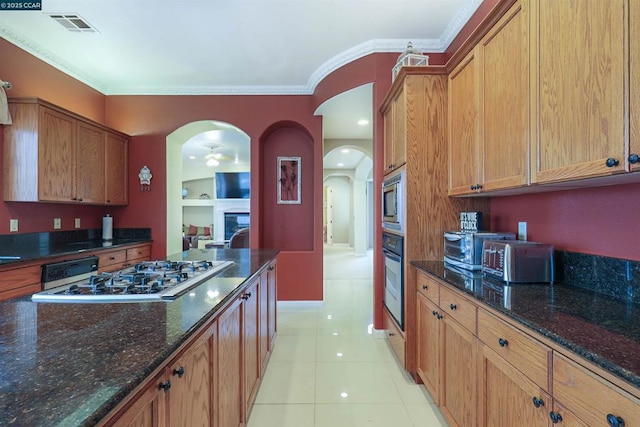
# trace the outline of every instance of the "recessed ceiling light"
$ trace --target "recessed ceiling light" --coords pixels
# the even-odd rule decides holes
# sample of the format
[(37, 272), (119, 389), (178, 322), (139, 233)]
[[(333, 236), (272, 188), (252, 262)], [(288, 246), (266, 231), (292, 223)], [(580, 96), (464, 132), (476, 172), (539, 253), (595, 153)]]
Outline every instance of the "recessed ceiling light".
[(364, 126), (369, 124), (369, 120), (363, 119), (359, 120), (358, 120), (357, 124), (363, 126)]
[(350, 152), (350, 150), (348, 149), (343, 149), (342, 148), (341, 153), (345, 153), (345, 154)]
[(192, 155), (191, 156), (190, 154), (189, 159), (194, 160), (196, 159), (196, 157)]
[(337, 166), (339, 167), (343, 167), (344, 165), (344, 163), (338, 163)]

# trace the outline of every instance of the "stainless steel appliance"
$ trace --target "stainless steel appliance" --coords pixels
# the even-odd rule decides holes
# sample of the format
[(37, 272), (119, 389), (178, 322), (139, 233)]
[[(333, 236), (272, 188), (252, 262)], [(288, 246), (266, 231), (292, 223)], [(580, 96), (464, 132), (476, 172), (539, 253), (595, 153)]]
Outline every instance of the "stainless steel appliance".
[(551, 283), (554, 279), (553, 245), (523, 241), (492, 241), (488, 240), (483, 243), (482, 269), (484, 273), (501, 279), (506, 282), (533, 283)]
[(389, 176), (385, 179), (382, 185), (382, 215), (383, 219), (382, 226), (385, 229), (392, 230), (397, 232), (404, 233), (405, 229), (405, 220), (406, 192), (405, 171), (401, 170), (396, 173)]
[(384, 267), (385, 271), (384, 278), (384, 289), (383, 302), (397, 323), (401, 330), (404, 330), (404, 273), (403, 250), (403, 237), (395, 234), (382, 232), (382, 250), (384, 258)]
[(132, 267), (115, 272), (105, 272), (98, 274), (98, 257), (88, 257), (82, 259), (46, 264), (42, 266), (42, 275), (43, 291), (32, 295), (32, 302), (75, 302), (92, 303), (158, 301), (174, 299), (196, 285), (212, 277), (227, 267), (233, 265), (233, 261), (150, 261), (139, 263)]
[(515, 234), (510, 232), (466, 232), (448, 231), (444, 233), (444, 260), (447, 264), (454, 265), (469, 270), (482, 270), (482, 245), (485, 240), (515, 240)]

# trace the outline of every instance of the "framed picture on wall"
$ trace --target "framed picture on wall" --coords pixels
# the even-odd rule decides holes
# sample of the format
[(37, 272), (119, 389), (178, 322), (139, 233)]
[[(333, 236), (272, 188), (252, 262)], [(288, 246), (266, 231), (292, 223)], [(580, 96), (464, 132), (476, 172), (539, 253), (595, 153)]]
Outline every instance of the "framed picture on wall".
[(279, 156), (277, 159), (277, 204), (301, 204), (301, 157), (283, 157)]

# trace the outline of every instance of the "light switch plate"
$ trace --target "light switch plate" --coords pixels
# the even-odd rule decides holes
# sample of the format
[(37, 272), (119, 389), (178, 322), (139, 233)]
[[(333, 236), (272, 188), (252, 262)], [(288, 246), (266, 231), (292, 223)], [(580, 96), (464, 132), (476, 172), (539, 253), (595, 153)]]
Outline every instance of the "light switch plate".
[(61, 228), (61, 218), (54, 218), (54, 229), (56, 229), (56, 230)]
[(77, 229), (81, 227), (81, 222), (80, 218), (75, 218), (75, 228)]
[(522, 240), (526, 241), (527, 239), (527, 223), (525, 222), (518, 222), (518, 240)]
[(10, 219), (10, 232), (17, 232), (18, 230), (18, 219)]

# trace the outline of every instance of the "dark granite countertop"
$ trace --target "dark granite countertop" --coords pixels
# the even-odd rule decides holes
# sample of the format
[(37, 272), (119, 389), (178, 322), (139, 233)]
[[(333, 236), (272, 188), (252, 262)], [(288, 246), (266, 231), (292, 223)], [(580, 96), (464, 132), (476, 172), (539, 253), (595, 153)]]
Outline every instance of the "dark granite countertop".
[(78, 303), (34, 303), (27, 297), (0, 302), (0, 356), (3, 372), (0, 378), (0, 426), (65, 426), (94, 425), (140, 384), (201, 326), (235, 296), (245, 282), (277, 256), (278, 251), (267, 249), (213, 249), (209, 250), (190, 250), (168, 258), (172, 260), (233, 260), (236, 264), (171, 302), (113, 303), (88, 304)]
[(8, 235), (0, 235), (0, 267), (12, 265), (18, 266), (22, 263), (54, 257), (65, 256), (73, 256), (85, 253), (91, 253), (99, 250), (116, 249), (121, 247), (143, 243), (152, 242), (150, 229), (114, 229), (114, 239), (110, 241), (103, 241), (98, 230), (90, 230), (81, 230), (49, 233), (45, 232)]
[(471, 275), (450, 269), (441, 261), (411, 261), (412, 265), (442, 280), (558, 344), (590, 361), (632, 385), (640, 389), (640, 305), (615, 299), (609, 296), (562, 283), (546, 284), (513, 284), (506, 287), (503, 282), (483, 278), (481, 272)]

